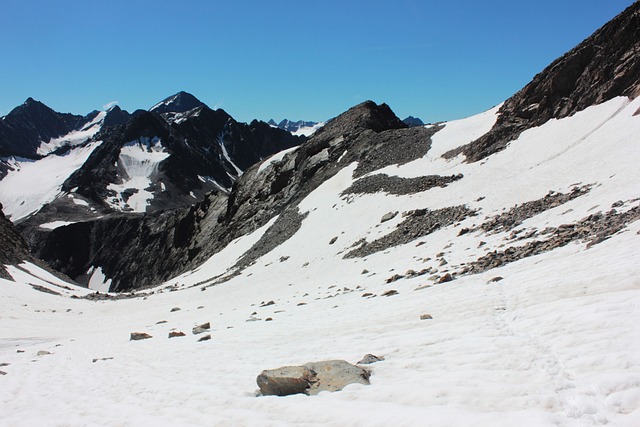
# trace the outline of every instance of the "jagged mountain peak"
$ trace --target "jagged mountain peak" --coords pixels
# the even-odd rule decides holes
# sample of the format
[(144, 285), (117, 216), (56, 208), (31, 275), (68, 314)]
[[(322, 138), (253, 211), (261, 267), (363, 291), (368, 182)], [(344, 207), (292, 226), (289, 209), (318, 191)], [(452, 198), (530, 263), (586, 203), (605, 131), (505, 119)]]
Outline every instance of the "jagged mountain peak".
[(312, 139), (331, 139), (351, 134), (355, 134), (367, 130), (371, 130), (375, 132), (380, 132), (385, 130), (406, 128), (408, 126), (399, 119), (387, 104), (383, 103), (378, 105), (374, 102), (369, 100), (355, 106), (331, 120), (313, 135)]
[(155, 112), (159, 114), (166, 113), (183, 113), (194, 109), (195, 108), (207, 106), (206, 105), (189, 92), (181, 91), (176, 94), (166, 98), (152, 107), (149, 111)]
[(422, 126), (425, 124), (424, 123), (420, 118), (414, 117), (410, 115), (404, 119), (402, 121), (406, 124), (411, 127), (414, 126)]

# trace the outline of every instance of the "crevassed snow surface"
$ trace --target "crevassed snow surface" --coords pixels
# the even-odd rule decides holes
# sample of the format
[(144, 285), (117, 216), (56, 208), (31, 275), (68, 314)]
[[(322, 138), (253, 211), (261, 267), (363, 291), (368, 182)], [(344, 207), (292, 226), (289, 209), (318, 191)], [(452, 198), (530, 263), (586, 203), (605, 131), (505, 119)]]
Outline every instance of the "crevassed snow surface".
[(14, 170), (10, 170), (6, 176), (0, 182), (0, 203), (2, 203), (5, 214), (10, 216), (11, 220), (15, 222), (39, 210), (45, 203), (49, 203), (60, 194), (62, 185), (67, 178), (85, 162), (94, 149), (100, 145), (102, 141), (96, 141), (84, 146), (73, 149), (63, 155), (50, 155), (36, 161), (19, 158), (9, 158), (8, 162)]
[[(374, 194), (341, 198), (338, 194), (352, 183), (353, 164), (310, 193), (299, 208), (309, 212), (295, 236), (225, 283), (203, 289), (257, 241), (270, 224), (236, 240), (197, 269), (167, 282), (150, 295), (126, 300), (97, 302), (67, 298), (76, 289), (64, 290), (62, 297), (39, 292), (24, 284), (40, 279), (10, 266), (9, 271), (18, 283), (0, 279), (0, 341), (1, 385), (2, 424), (12, 426), (53, 424), (127, 426), (150, 425), (195, 426), (259, 425), (406, 426), (640, 426), (640, 220), (589, 249), (583, 241), (478, 274), (435, 285), (426, 275), (385, 283), (393, 274), (430, 267), (441, 273), (505, 246), (509, 231), (488, 235), (477, 231), (458, 236), (460, 230), (518, 204), (544, 196), (549, 190), (566, 191), (579, 182), (594, 184), (591, 192), (526, 220), (521, 227), (541, 229), (572, 222), (622, 201), (621, 212), (638, 205), (640, 116), (633, 116), (640, 102), (619, 98), (523, 133), (510, 147), (484, 161), (471, 164), (429, 156), (403, 166), (384, 169), (401, 176), (463, 172), (464, 178), (445, 187), (405, 196)], [(367, 352), (386, 358), (372, 365), (371, 385), (349, 385), (343, 391), (315, 396), (256, 397), (256, 376), (264, 369), (327, 359), (359, 360)], [(481, 209), (480, 214), (412, 242), (360, 259), (342, 259), (344, 254), (360, 238), (372, 240), (393, 230), (401, 218), (380, 223), (381, 216), (390, 211), (449, 206), (459, 203)], [(443, 152), (476, 138), (461, 131), (434, 141), (433, 151)], [(199, 343), (190, 328), (211, 321), (213, 339)], [(153, 339), (129, 341), (130, 332), (149, 332)], [(168, 339), (169, 331), (184, 331), (186, 337)], [(399, 294), (384, 298), (383, 291), (395, 289)], [(441, 266), (437, 258), (444, 257), (449, 264)], [(471, 133), (480, 127), (467, 123)], [(419, 320), (427, 312), (433, 320)]]
[(76, 146), (83, 143), (95, 135), (101, 128), (105, 117), (106, 117), (107, 111), (100, 111), (93, 120), (85, 125), (82, 129), (73, 131), (68, 134), (58, 138), (52, 138), (47, 142), (43, 142), (37, 150), (37, 154), (44, 156), (63, 146)]
[(155, 195), (147, 189), (152, 185), (152, 177), (157, 171), (158, 165), (170, 155), (164, 148), (159, 138), (143, 137), (127, 143), (122, 147), (118, 160), (118, 166), (121, 172), (122, 182), (109, 184), (106, 188), (115, 192), (116, 196), (107, 198), (106, 202), (115, 209), (125, 211), (144, 212)]

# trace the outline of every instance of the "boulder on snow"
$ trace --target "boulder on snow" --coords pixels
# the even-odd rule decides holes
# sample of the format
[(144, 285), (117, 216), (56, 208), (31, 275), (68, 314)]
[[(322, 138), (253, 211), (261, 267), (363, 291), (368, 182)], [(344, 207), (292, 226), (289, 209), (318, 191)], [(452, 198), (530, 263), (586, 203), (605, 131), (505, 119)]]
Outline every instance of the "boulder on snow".
[(210, 331), (210, 327), (210, 322), (206, 322), (193, 328), (191, 332), (195, 335)]
[(380, 221), (382, 223), (390, 220), (394, 218), (398, 213), (398, 211), (394, 212), (389, 212), (383, 215)]
[(379, 357), (375, 355), (371, 354), (366, 354), (361, 360), (356, 363), (359, 365), (366, 364), (370, 364), (385, 360), (384, 357)]
[(366, 370), (342, 360), (325, 361), (308, 363), (301, 366), (287, 366), (271, 370), (264, 370), (256, 379), (262, 395), (271, 395), (284, 396), (303, 393), (309, 395), (315, 395), (322, 391), (340, 391), (348, 384), (357, 383), (368, 385), (370, 373)]
[(152, 338), (152, 336), (146, 333), (140, 332), (132, 332), (130, 336), (130, 341), (133, 340), (140, 340)]

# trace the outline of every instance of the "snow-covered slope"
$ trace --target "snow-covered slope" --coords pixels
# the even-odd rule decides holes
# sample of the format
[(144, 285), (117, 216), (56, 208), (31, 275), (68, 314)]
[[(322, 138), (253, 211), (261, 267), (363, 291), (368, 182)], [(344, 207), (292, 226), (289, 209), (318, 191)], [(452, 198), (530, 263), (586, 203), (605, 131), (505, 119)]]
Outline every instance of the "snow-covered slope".
[(40, 209), (43, 205), (52, 201), (61, 194), (62, 185), (71, 174), (81, 167), (94, 150), (100, 145), (102, 141), (95, 141), (85, 145), (72, 149), (61, 155), (51, 154), (39, 160), (33, 160), (21, 158), (10, 158), (5, 160), (11, 167), (4, 179), (0, 180), (0, 201), (4, 208), (4, 212), (14, 223), (30, 215)]
[(108, 111), (101, 111), (88, 123), (80, 129), (72, 131), (66, 135), (57, 138), (53, 138), (48, 141), (43, 142), (37, 150), (37, 155), (45, 156), (62, 147), (67, 146), (73, 147), (81, 144), (87, 141), (97, 133), (102, 127), (104, 120), (107, 115)]
[[(235, 271), (229, 267), (260, 241), (277, 219), (234, 241), (198, 268), (131, 299), (98, 301), (67, 298), (88, 292), (70, 287), (57, 296), (33, 290), (33, 266), (8, 269), (17, 283), (0, 279), (0, 354), (2, 418), (6, 425), (40, 425), (54, 420), (61, 425), (212, 425), (537, 426), (640, 425), (640, 276), (639, 165), (640, 99), (619, 98), (528, 130), (502, 151), (476, 163), (465, 163), (462, 155), (446, 161), (441, 154), (471, 141), (489, 130), (496, 119), (496, 110), (446, 125), (434, 135), (428, 155), (401, 166), (389, 166), (354, 179), (355, 162), (315, 189), (297, 206), (304, 217), (298, 232), (251, 265)], [(351, 385), (342, 391), (315, 396), (256, 397), (256, 377), (262, 369), (326, 359), (359, 360), (367, 352), (386, 358), (372, 366), (371, 386)], [(459, 204), (477, 213), (367, 255), (344, 256), (363, 245), (390, 234), (419, 211), (424, 215)], [(364, 193), (347, 189), (380, 173), (407, 179), (430, 175), (457, 176), (445, 186), (396, 195), (383, 191)], [(505, 257), (487, 270), (473, 269), (483, 257), (517, 253), (522, 245), (561, 237), (566, 230), (574, 230), (581, 236), (516, 259)], [(200, 342), (190, 329), (209, 320), (212, 326), (211, 340)], [(129, 341), (130, 332), (147, 332), (153, 339)], [(518, 221), (494, 222), (496, 216), (509, 214)], [(619, 229), (611, 229), (614, 218), (626, 218)], [(184, 331), (187, 336), (168, 339), (170, 331)], [(399, 214), (383, 222), (381, 217), (394, 212)], [(52, 287), (45, 277), (37, 284)]]

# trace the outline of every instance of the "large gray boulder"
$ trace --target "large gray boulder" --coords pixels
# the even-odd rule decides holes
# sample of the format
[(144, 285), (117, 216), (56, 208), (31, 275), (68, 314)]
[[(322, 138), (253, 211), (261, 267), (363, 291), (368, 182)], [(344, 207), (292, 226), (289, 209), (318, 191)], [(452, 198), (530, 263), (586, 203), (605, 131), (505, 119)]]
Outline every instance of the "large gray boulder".
[(342, 360), (331, 360), (325, 361), (308, 363), (301, 366), (286, 366), (271, 370), (264, 370), (256, 379), (262, 395), (272, 395), (283, 396), (303, 393), (309, 395), (315, 395), (322, 391), (328, 391), (332, 392), (342, 390), (347, 384), (358, 383), (368, 385), (370, 373), (366, 370)]

